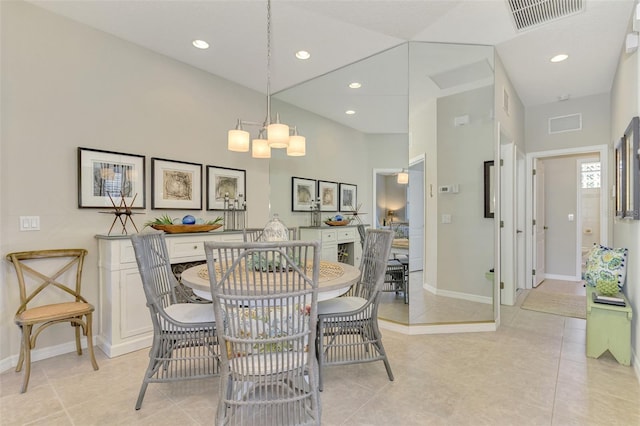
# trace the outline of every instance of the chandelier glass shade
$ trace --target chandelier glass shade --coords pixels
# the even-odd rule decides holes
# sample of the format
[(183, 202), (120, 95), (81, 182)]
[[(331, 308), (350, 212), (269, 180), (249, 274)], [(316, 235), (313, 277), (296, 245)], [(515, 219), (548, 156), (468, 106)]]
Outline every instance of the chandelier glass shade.
[(408, 184), (409, 180), (409, 177), (408, 172), (407, 172), (403, 169), (402, 171), (398, 173), (397, 178), (397, 183), (400, 184)]
[[(287, 155), (292, 156), (304, 156), (306, 153), (306, 139), (298, 134), (294, 127), (293, 134), (291, 134), (290, 127), (286, 124), (280, 123), (279, 115), (277, 113), (275, 120), (271, 120), (271, 100), (270, 85), (271, 63), (271, 0), (267, 0), (267, 112), (266, 117), (263, 123), (240, 120), (239, 118), (235, 129), (228, 132), (228, 150), (236, 152), (248, 152), (251, 138), (250, 133), (244, 130), (242, 126), (255, 126), (260, 128), (258, 138), (253, 140), (252, 153), (252, 157), (257, 158), (271, 158), (271, 148), (287, 149)], [(266, 139), (263, 138), (266, 132)]]
[(271, 158), (271, 148), (269, 145), (267, 140), (259, 138), (253, 140), (252, 147), (252, 158)]

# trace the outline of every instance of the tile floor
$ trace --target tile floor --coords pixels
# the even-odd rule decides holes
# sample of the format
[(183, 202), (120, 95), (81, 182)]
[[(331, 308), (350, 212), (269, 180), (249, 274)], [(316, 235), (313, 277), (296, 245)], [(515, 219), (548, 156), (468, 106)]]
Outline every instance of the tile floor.
[[(515, 307), (502, 307), (502, 324), (497, 332), (409, 336), (383, 330), (384, 340), (395, 376), (395, 382), (388, 381), (382, 363), (326, 368), (325, 391), (321, 394), (323, 409), (323, 425), (519, 425), (640, 425), (640, 384), (632, 368), (619, 365), (608, 353), (596, 360), (584, 357), (585, 321), (525, 310)], [(97, 350), (100, 371), (94, 372), (87, 357), (68, 354), (34, 363), (28, 393), (19, 394), (21, 375), (10, 370), (0, 374), (0, 425), (197, 425), (212, 424), (218, 393), (218, 378), (170, 384), (150, 384), (141, 410), (136, 412), (134, 406), (147, 359), (146, 350), (111, 359)]]

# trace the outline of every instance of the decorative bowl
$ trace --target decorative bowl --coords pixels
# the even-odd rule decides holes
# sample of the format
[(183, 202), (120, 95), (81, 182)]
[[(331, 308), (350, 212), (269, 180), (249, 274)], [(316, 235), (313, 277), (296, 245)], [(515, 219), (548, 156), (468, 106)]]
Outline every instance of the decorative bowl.
[(325, 221), (324, 223), (330, 226), (344, 226), (350, 223), (350, 221), (348, 220), (343, 220), (339, 221)]
[(156, 224), (150, 226), (157, 230), (161, 230), (167, 233), (185, 233), (204, 232), (208, 232), (220, 228), (223, 224), (205, 225), (207, 224), (175, 225), (154, 225)]

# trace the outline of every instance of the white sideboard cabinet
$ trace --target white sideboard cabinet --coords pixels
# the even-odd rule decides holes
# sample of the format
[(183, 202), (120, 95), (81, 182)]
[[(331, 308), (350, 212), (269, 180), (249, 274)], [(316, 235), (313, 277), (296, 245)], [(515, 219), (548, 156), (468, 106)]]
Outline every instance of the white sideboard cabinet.
[[(115, 236), (97, 235), (99, 259), (99, 332), (97, 338), (98, 345), (107, 356), (112, 357), (118, 356), (150, 346), (152, 342), (152, 324), (131, 241), (128, 236)], [(167, 247), (172, 264), (200, 261), (205, 260), (204, 242), (212, 240), (219, 241), (243, 241), (242, 232), (229, 232), (174, 234), (166, 234)]]
[(300, 240), (309, 241), (320, 241), (322, 246), (321, 259), (329, 261), (338, 261), (359, 267), (361, 259), (362, 251), (359, 234), (356, 226), (351, 226), (350, 225), (337, 227), (299, 227)]

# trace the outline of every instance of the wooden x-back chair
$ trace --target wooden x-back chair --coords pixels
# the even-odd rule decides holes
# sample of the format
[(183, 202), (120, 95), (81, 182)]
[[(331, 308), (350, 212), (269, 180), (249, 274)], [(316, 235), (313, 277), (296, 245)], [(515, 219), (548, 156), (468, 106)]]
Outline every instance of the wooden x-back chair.
[[(35, 347), (36, 339), (43, 330), (54, 324), (68, 322), (75, 327), (76, 346), (77, 354), (81, 356), (80, 327), (87, 340), (87, 346), (94, 370), (99, 368), (94, 355), (92, 333), (92, 315), (94, 308), (81, 294), (81, 280), (84, 258), (87, 253), (86, 249), (55, 249), (47, 250), (8, 253), (6, 257), (14, 265), (17, 275), (20, 293), (20, 305), (13, 319), (22, 332), (21, 347), (16, 372), (20, 371), (25, 364), (22, 393), (26, 392), (30, 378), (31, 349)], [(43, 300), (48, 297), (43, 297), (45, 289), (60, 290), (59, 294), (70, 301), (56, 303), (38, 304), (38, 300)], [(53, 272), (48, 272), (53, 268), (59, 268)]]

